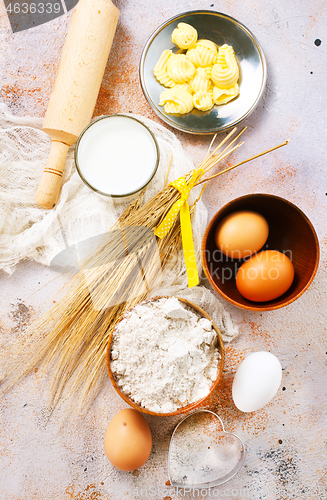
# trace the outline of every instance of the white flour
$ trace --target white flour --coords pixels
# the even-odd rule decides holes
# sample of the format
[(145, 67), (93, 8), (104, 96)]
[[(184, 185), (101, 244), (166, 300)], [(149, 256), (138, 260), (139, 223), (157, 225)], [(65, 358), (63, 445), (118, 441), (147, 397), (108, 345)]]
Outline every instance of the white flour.
[(209, 392), (213, 382), (216, 378), (219, 357), (216, 334), (210, 321), (202, 317), (186, 306), (176, 298), (172, 297), (140, 304), (126, 314), (123, 320), (118, 324), (114, 334), (111, 355), (111, 365), (112, 371), (122, 391), (143, 407), (158, 413), (168, 413), (205, 397)]

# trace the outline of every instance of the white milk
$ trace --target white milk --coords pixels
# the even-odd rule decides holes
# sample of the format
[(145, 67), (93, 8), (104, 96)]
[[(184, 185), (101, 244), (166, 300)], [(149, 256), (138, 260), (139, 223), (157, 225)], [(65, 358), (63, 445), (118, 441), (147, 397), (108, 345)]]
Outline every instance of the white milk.
[(81, 175), (92, 188), (104, 194), (116, 196), (128, 195), (142, 189), (151, 179), (157, 167), (158, 155), (155, 140), (147, 128), (137, 120), (127, 116), (114, 115), (100, 119), (89, 126), (83, 134), (79, 142), (76, 155), (76, 161)]

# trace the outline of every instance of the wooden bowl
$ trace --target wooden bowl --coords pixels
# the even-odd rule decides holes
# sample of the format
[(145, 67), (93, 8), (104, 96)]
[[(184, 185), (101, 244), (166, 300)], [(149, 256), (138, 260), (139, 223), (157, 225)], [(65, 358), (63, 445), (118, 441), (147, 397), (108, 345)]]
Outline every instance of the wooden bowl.
[[(311, 283), (317, 271), (319, 260), (319, 242), (313, 226), (305, 214), (296, 206), (290, 202), (280, 197), (268, 194), (249, 194), (236, 199), (228, 203), (215, 214), (207, 228), (202, 243), (202, 260), (204, 271), (213, 288), (232, 304), (245, 309), (259, 311), (272, 310), (283, 307), (291, 303), (304, 293)], [(294, 280), (288, 291), (281, 296), (269, 302), (253, 302), (243, 297), (237, 290), (235, 280), (238, 268), (243, 264), (244, 260), (234, 260), (223, 255), (217, 248), (215, 241), (215, 232), (220, 221), (229, 214), (241, 210), (251, 210), (259, 213), (266, 218), (269, 226), (269, 236), (262, 250), (277, 250), (286, 254), (292, 261), (295, 272)]]
[[(203, 404), (211, 395), (216, 388), (221, 378), (224, 366), (225, 352), (223, 341), (218, 327), (208, 314), (201, 308), (195, 304), (185, 299), (176, 297), (182, 302), (191, 308), (201, 316), (210, 320), (217, 335), (217, 342), (220, 358), (218, 362), (217, 375), (207, 396), (186, 406), (180, 408), (173, 412), (167, 413), (160, 413), (154, 412), (143, 407), (137, 403), (122, 391), (117, 382), (111, 370), (111, 349), (115, 328), (111, 333), (109, 339), (107, 348), (106, 359), (108, 373), (114, 388), (124, 401), (137, 410), (146, 414), (158, 416), (171, 416), (183, 414), (191, 411)], [(150, 302), (169, 297), (155, 297), (148, 300), (142, 301), (142, 303)], [(118, 323), (124, 319), (124, 314), (116, 325), (116, 329)]]

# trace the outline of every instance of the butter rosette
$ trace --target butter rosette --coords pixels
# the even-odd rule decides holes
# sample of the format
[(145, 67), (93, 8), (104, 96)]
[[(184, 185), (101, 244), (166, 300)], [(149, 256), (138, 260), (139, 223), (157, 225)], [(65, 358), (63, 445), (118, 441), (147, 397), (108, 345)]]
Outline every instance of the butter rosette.
[(189, 49), (193, 45), (194, 45), (197, 40), (198, 36), (197, 30), (189, 24), (185, 23), (179, 23), (173, 31), (171, 38), (172, 42), (178, 47), (182, 49)]
[(184, 85), (177, 85), (173, 88), (167, 89), (161, 93), (160, 98), (159, 105), (164, 107), (165, 112), (168, 114), (185, 114), (190, 112), (193, 108), (193, 101), (191, 93), (188, 91)]
[(167, 72), (170, 78), (177, 84), (182, 84), (189, 81), (193, 76), (195, 72), (195, 66), (188, 60), (184, 54), (173, 54), (169, 59), (167, 63)]
[(169, 76), (167, 72), (167, 64), (169, 60), (172, 56), (173, 55), (171, 50), (164, 50), (161, 55), (153, 70), (153, 74), (160, 84), (166, 87), (172, 87), (176, 85), (176, 84)]
[(201, 90), (196, 92), (193, 96), (193, 104), (195, 108), (202, 111), (206, 111), (210, 110), (213, 106), (214, 103), (213, 100), (212, 94), (213, 93)]
[(211, 78), (214, 84), (218, 87), (224, 89), (228, 89), (234, 86), (237, 82), (239, 78), (239, 69), (235, 55), (233, 47), (229, 45), (225, 44), (219, 48), (217, 63), (213, 65), (212, 69)]
[(198, 67), (192, 79), (189, 84), (192, 92), (194, 93), (198, 91), (207, 91), (211, 88), (212, 84), (207, 73), (206, 69), (201, 67)]
[(225, 104), (233, 99), (239, 95), (239, 85), (236, 83), (234, 86), (229, 89), (222, 89), (215, 86), (213, 88), (213, 99), (215, 104), (220, 105)]
[(215, 43), (205, 39), (201, 39), (196, 42), (195, 46), (188, 50), (185, 56), (192, 62), (195, 67), (206, 67), (211, 65), (216, 62), (217, 54), (217, 47)]
[(196, 42), (195, 47), (195, 48), (202, 47), (204, 47), (211, 51), (216, 57), (218, 52), (218, 47), (215, 43), (210, 40), (206, 39), (200, 39)]

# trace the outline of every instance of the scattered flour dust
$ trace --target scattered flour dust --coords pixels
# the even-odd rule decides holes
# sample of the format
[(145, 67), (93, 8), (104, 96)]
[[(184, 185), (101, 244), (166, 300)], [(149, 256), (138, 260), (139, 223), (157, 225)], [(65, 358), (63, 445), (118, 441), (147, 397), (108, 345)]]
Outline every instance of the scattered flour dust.
[(211, 322), (174, 297), (141, 303), (126, 314), (114, 331), (111, 353), (111, 368), (121, 390), (137, 403), (149, 410), (160, 413), (168, 413), (201, 399), (208, 394), (217, 374), (219, 355), (216, 333)]

